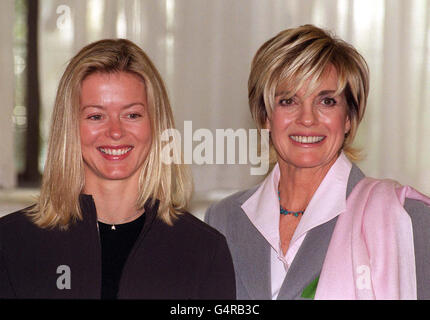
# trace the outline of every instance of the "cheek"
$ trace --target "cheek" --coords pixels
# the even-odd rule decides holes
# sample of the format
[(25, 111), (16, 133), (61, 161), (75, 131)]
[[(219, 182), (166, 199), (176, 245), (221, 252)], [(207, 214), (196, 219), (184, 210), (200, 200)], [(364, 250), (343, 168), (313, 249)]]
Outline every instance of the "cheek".
[(288, 140), (286, 136), (287, 131), (293, 121), (292, 119), (283, 113), (276, 109), (275, 109), (270, 120), (267, 121), (268, 127), (267, 127), (270, 131), (271, 140), (276, 150), (282, 150), (285, 144), (289, 145), (288, 144)]
[(82, 146), (86, 146), (92, 144), (96, 139), (99, 134), (100, 130), (100, 129), (93, 127), (95, 126), (90, 126), (86, 124), (80, 124), (80, 136), (81, 144)]
[(267, 121), (269, 127), (268, 127), (271, 131), (278, 132), (283, 130), (289, 126), (293, 120), (291, 116), (287, 116), (289, 115), (284, 112), (282, 112), (278, 109), (275, 109), (273, 113), (272, 112), (272, 117), (270, 121)]
[(152, 138), (152, 131), (149, 122), (146, 122), (143, 124), (130, 129), (135, 137), (141, 142), (145, 145), (147, 145), (151, 144)]
[(345, 114), (343, 112), (341, 113), (335, 114), (328, 116), (321, 117), (321, 120), (330, 131), (335, 135), (341, 136), (343, 137), (350, 129), (350, 122)]

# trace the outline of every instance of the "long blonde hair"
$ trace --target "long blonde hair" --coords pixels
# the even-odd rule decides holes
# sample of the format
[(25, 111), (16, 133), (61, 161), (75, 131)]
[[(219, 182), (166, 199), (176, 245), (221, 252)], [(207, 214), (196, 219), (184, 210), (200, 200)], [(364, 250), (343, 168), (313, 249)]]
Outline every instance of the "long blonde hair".
[(192, 180), (188, 167), (182, 163), (167, 164), (162, 161), (161, 154), (164, 142), (160, 141), (163, 130), (175, 128), (172, 111), (163, 81), (156, 68), (144, 52), (131, 41), (124, 39), (105, 39), (87, 45), (70, 61), (60, 81), (53, 112), (49, 137), (47, 159), (43, 175), (40, 195), (37, 203), (28, 213), (36, 225), (43, 228), (54, 228), (66, 229), (75, 221), (82, 219), (82, 215), (79, 200), (85, 181), (79, 131), (79, 103), (81, 83), (89, 75), (95, 72), (111, 73), (120, 72), (128, 72), (139, 76), (144, 82), (148, 100), (148, 109), (153, 137), (150, 151), (140, 172), (137, 207), (141, 209), (150, 198), (153, 204), (159, 199), (158, 217), (168, 224), (172, 224), (176, 216), (185, 211), (188, 206), (192, 191)]
[[(326, 31), (312, 25), (306, 25), (282, 31), (264, 43), (258, 50), (253, 59), (248, 84), (248, 94), (250, 110), (258, 129), (264, 128), (267, 119), (270, 118), (274, 101), (276, 87), (282, 82), (287, 81), (293, 94), (300, 89), (306, 80), (310, 79), (309, 91), (316, 89), (327, 66), (332, 63), (338, 73), (338, 85), (337, 94), (344, 92), (347, 102), (347, 113), (351, 123), (351, 128), (344, 141), (343, 149), (347, 156), (353, 161), (360, 158), (359, 150), (352, 146), (358, 127), (364, 115), (369, 89), (369, 70), (366, 62), (359, 52), (349, 44)], [(276, 158), (273, 146), (271, 146), (271, 163)]]

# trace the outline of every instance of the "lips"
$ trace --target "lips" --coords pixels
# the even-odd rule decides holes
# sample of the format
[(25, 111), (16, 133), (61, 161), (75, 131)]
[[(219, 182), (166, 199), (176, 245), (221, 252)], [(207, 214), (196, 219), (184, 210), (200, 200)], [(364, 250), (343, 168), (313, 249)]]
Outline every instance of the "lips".
[(324, 140), (326, 136), (322, 135), (306, 135), (292, 134), (294, 135), (289, 135), (289, 137), (292, 141), (294, 144), (302, 146), (315, 146), (321, 144)]
[(121, 160), (127, 157), (131, 152), (134, 147), (130, 145), (123, 145), (119, 146), (103, 146), (97, 147), (97, 149), (102, 155), (105, 159), (112, 160)]

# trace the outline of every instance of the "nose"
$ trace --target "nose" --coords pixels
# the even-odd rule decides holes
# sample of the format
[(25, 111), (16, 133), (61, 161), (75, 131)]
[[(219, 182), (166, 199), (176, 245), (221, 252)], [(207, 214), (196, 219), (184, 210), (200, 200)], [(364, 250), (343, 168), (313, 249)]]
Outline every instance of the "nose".
[(121, 119), (112, 118), (109, 120), (107, 134), (111, 139), (118, 140), (122, 138), (124, 134), (123, 125), (120, 120)]
[(317, 123), (318, 121), (316, 113), (315, 115), (316, 110), (315, 109), (311, 103), (303, 103), (300, 108), (300, 112), (297, 118), (297, 122), (307, 127), (309, 127)]

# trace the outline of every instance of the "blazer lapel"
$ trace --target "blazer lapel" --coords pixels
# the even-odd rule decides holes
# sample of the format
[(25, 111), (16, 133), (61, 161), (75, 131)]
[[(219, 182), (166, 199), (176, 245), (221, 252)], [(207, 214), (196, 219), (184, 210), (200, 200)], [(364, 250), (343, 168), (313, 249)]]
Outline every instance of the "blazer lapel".
[[(337, 216), (329, 221), (309, 231), (305, 238), (288, 271), (278, 295), (278, 299), (300, 299), (303, 289), (318, 277), (321, 271), (330, 241), (337, 220)], [(346, 193), (346, 199), (354, 187), (364, 176), (360, 169), (353, 163), (349, 176)]]
[[(235, 245), (231, 248), (234, 259), (235, 267), (241, 270), (238, 280), (241, 282), (249, 295), (249, 299), (255, 299), (266, 300), (271, 299), (270, 268), (270, 245), (252, 223), (241, 207), (242, 203), (251, 195), (248, 193), (242, 197), (237, 199), (237, 210), (240, 211), (235, 214), (236, 219), (230, 223), (232, 223), (230, 230), (234, 230), (234, 234), (230, 236), (236, 240), (232, 241)], [(246, 297), (238, 297), (242, 299)]]
[(304, 288), (319, 276), (325, 257), (331, 236), (337, 220), (337, 216), (329, 221), (309, 231), (305, 238), (288, 271), (278, 295), (278, 300), (291, 299), (295, 299), (299, 298)]

